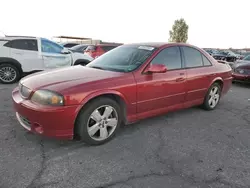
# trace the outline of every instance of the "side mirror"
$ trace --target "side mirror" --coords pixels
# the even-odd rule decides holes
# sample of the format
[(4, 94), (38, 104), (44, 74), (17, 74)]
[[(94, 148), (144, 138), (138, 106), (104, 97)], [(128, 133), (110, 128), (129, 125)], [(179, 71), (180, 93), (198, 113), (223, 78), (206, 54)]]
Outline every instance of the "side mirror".
[(64, 54), (69, 54), (71, 52), (67, 49), (65, 48), (63, 49), (62, 49), (61, 53)]
[(149, 66), (145, 71), (147, 73), (165, 73), (167, 71), (167, 67), (163, 64), (153, 64)]

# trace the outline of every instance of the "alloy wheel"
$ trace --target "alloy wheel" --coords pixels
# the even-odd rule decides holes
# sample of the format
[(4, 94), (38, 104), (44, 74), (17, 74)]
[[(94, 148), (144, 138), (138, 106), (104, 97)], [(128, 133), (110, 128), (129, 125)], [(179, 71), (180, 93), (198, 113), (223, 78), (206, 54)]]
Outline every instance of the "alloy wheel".
[(93, 139), (97, 141), (101, 141), (105, 140), (110, 137), (115, 130), (118, 124), (118, 116), (117, 112), (112, 106), (108, 105), (104, 105), (104, 106), (99, 107), (93, 111), (88, 120), (87, 125), (87, 129), (89, 136)]
[(210, 90), (208, 103), (211, 108), (213, 108), (218, 104), (220, 96), (219, 89), (217, 86), (215, 86)]
[(0, 80), (6, 83), (12, 82), (16, 79), (17, 75), (16, 70), (14, 68), (6, 66), (7, 67), (2, 67), (0, 70)]

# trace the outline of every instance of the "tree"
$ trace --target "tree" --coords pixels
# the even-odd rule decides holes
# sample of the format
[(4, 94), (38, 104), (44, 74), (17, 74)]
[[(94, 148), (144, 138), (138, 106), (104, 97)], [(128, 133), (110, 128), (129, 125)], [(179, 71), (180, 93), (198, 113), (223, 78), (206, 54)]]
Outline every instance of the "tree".
[(172, 25), (172, 30), (169, 31), (170, 39), (169, 37), (169, 42), (179, 42), (186, 43), (188, 39), (188, 32), (189, 26), (188, 26), (183, 18), (182, 18), (178, 20), (175, 20), (173, 27)]

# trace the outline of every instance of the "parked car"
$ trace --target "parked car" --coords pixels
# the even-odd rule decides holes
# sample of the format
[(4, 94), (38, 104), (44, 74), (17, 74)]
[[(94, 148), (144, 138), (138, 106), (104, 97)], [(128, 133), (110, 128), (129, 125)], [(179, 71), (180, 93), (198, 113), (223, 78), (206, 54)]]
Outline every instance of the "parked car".
[(226, 55), (219, 51), (215, 49), (203, 49), (210, 54), (214, 59), (218, 60), (222, 60), (226, 61), (227, 59), (227, 55)]
[(205, 110), (214, 110), (217, 106), (221, 97), (227, 93), (231, 87), (232, 81), (231, 69), (229, 65), (217, 62), (203, 50), (197, 47), (186, 44), (174, 43), (140, 43), (138, 44), (128, 44), (120, 46), (94, 60), (86, 66), (76, 66), (43, 72), (34, 74), (24, 78), (20, 81), (19, 86), (13, 90), (12, 95), (17, 119), (24, 128), (34, 133), (46, 136), (67, 139), (81, 139), (88, 144), (93, 145), (103, 144), (113, 138), (121, 125), (131, 123), (146, 118), (166, 113), (170, 111), (202, 105)]
[(54, 42), (44, 38), (12, 36), (0, 38), (0, 83), (14, 83), (19, 80), (22, 75), (31, 73), (55, 68), (68, 66), (81, 64), (85, 65), (94, 59), (86, 54), (78, 53), (73, 53)]
[(74, 46), (71, 48), (69, 48), (70, 51), (75, 52), (84, 53), (86, 49), (89, 45), (87, 44), (81, 44)]
[(238, 57), (235, 53), (230, 50), (220, 50), (220, 52), (226, 56), (226, 61), (229, 62), (235, 62), (236, 60), (240, 58), (241, 57)]
[(250, 55), (245, 56), (242, 60), (237, 60), (236, 63), (245, 62), (250, 62)]
[(233, 78), (233, 81), (242, 82), (246, 82), (250, 83), (250, 55), (248, 56), (246, 56), (243, 60), (237, 61), (232, 68), (233, 72), (232, 74)]
[(85, 53), (92, 57), (92, 58), (96, 58), (109, 51), (121, 45), (119, 44), (98, 44), (96, 45), (90, 45), (85, 49)]
[(64, 43), (58, 43), (61, 45), (65, 48), (71, 48), (77, 45), (79, 45), (79, 43), (71, 42), (66, 42)]

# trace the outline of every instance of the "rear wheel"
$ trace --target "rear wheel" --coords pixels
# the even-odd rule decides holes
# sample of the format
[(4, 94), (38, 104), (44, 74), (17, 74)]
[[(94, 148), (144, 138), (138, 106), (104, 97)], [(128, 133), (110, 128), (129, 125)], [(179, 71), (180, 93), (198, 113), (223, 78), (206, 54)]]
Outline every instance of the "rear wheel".
[(20, 78), (20, 73), (19, 71), (14, 65), (6, 63), (7, 64), (1, 64), (0, 67), (0, 82), (4, 84), (11, 84), (17, 82)]
[(218, 83), (214, 83), (210, 88), (207, 93), (203, 103), (203, 108), (206, 110), (212, 110), (216, 108), (219, 102), (221, 95), (221, 85)]
[(87, 105), (84, 109), (82, 109), (76, 122), (75, 128), (77, 136), (86, 143), (90, 145), (98, 145), (103, 144), (112, 139), (119, 128), (121, 124), (121, 110), (119, 105), (113, 100), (109, 98), (103, 97), (102, 98), (98, 98), (88, 104)]

